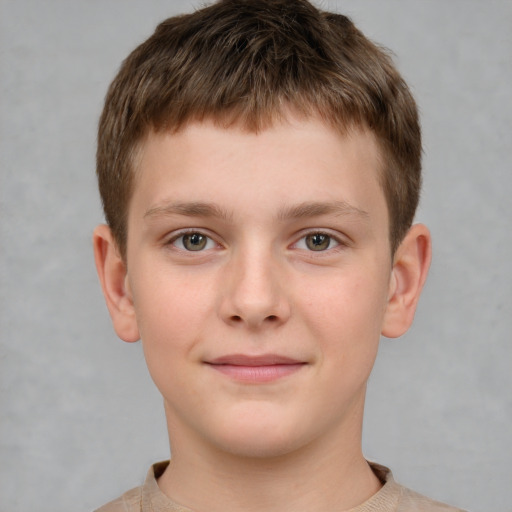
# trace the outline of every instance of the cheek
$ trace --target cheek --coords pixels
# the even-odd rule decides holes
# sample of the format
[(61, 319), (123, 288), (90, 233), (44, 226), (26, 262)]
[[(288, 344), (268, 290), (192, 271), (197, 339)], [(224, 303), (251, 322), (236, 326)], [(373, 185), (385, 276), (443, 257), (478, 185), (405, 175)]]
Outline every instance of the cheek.
[(143, 293), (136, 297), (142, 307), (136, 309), (137, 313), (137, 318), (143, 351), (149, 373), (156, 386), (164, 397), (173, 397), (172, 401), (178, 401), (186, 396), (190, 402), (192, 398), (184, 390), (188, 390), (190, 386), (188, 379), (191, 366), (189, 362), (194, 360), (194, 349), (198, 344), (202, 337), (197, 324), (197, 318), (202, 316), (198, 299), (197, 293), (184, 287), (180, 290), (180, 283), (176, 282), (171, 286), (159, 282), (146, 287)]
[(307, 316), (310, 326), (316, 333), (317, 339), (322, 340), (322, 353), (331, 355), (337, 360), (347, 361), (351, 365), (357, 361), (367, 361), (371, 368), (377, 351), (386, 303), (387, 290), (382, 280), (379, 284), (378, 273), (373, 272), (353, 271), (348, 275), (341, 274), (336, 278), (332, 278), (320, 287), (313, 288), (316, 292), (310, 295), (308, 302), (305, 306), (309, 312)]
[(199, 286), (197, 282), (175, 274), (168, 275), (155, 270), (154, 275), (160, 277), (156, 280), (151, 276), (138, 280), (139, 286), (134, 288), (134, 301), (138, 326), (147, 361), (149, 366), (170, 366), (181, 357), (190, 353), (197, 344), (204, 336), (211, 300), (211, 296), (204, 287)]

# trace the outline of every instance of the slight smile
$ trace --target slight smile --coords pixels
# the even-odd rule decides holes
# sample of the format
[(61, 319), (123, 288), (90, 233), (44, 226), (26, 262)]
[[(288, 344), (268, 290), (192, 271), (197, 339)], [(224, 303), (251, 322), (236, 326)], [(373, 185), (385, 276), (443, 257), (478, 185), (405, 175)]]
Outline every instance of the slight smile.
[(221, 357), (205, 362), (209, 367), (235, 380), (250, 383), (262, 383), (271, 382), (295, 373), (308, 364), (305, 362), (282, 356), (272, 354), (257, 356), (251, 356), (240, 354), (234, 354)]

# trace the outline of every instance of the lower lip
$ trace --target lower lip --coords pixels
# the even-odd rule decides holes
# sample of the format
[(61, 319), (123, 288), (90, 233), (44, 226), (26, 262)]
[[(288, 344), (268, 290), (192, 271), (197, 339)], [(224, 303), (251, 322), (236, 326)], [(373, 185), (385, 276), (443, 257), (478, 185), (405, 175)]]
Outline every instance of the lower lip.
[(259, 383), (272, 382), (295, 373), (299, 371), (305, 365), (301, 363), (295, 364), (283, 364), (254, 366), (250, 366), (223, 364), (210, 364), (209, 366), (213, 369), (235, 380), (251, 383)]

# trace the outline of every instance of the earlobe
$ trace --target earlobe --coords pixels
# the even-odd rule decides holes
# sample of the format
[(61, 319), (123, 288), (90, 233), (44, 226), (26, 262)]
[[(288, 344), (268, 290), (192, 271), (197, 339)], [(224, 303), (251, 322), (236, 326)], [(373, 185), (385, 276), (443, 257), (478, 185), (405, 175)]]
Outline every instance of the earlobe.
[(108, 226), (100, 225), (94, 230), (93, 239), (93, 244), (96, 268), (106, 302), (116, 333), (123, 341), (130, 342), (138, 341), (140, 337), (137, 324), (131, 291), (128, 284), (126, 264), (120, 255), (116, 243)]
[(382, 335), (392, 338), (400, 336), (406, 332), (412, 323), (420, 295), (427, 276), (431, 260), (431, 237), (428, 228), (420, 223), (412, 226), (395, 253), (389, 291), (389, 295), (382, 330)]

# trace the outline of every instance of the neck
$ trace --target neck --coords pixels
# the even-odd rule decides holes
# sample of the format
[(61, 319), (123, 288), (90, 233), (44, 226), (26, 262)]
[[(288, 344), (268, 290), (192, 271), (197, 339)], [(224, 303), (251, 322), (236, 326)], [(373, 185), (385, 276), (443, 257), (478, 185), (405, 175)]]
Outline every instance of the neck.
[(158, 482), (162, 491), (173, 500), (198, 512), (280, 511), (309, 512), (317, 510), (348, 510), (361, 504), (380, 490), (381, 484), (362, 455), (361, 446), (361, 425), (353, 425), (344, 432), (335, 432), (298, 450), (275, 457), (246, 457), (230, 453), (207, 446), (199, 446), (197, 442), (189, 443), (180, 437), (174, 438), (176, 449), (173, 449), (172, 461)]

